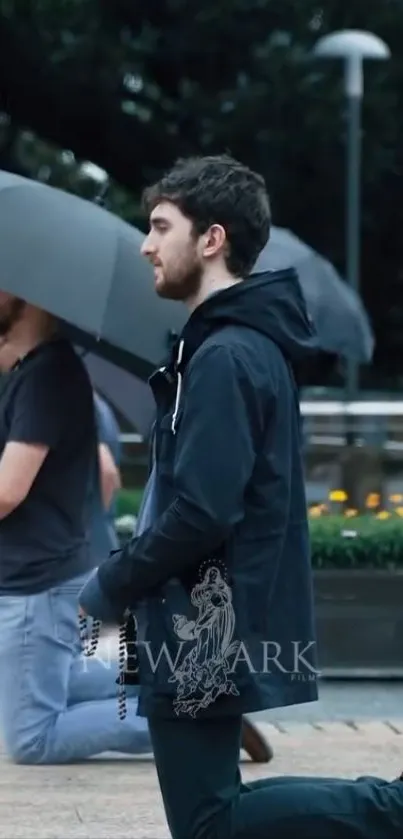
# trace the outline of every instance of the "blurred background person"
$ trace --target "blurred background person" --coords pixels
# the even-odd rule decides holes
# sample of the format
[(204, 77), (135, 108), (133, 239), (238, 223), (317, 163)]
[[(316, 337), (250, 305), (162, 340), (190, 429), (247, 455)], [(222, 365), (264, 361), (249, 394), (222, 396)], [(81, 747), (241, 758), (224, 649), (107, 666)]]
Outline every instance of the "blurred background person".
[(117, 664), (89, 659), (83, 667), (78, 616), (78, 593), (93, 571), (95, 562), (89, 539), (91, 512), (89, 486), (98, 468), (105, 507), (110, 508), (117, 480), (104, 465), (108, 460), (105, 423), (102, 438), (98, 445), (93, 389), (86, 369), (70, 342), (59, 332), (57, 321), (45, 312), (13, 296), (0, 291), (0, 449), (0, 710), (2, 731), (7, 754), (14, 762), (29, 764), (55, 764), (80, 760), (108, 751), (137, 754), (151, 751), (147, 722), (136, 716), (137, 699), (131, 696), (129, 717), (121, 722), (117, 712)]
[(91, 517), (90, 522), (90, 546), (95, 565), (119, 547), (119, 542), (115, 526), (117, 494), (122, 485), (120, 472), (121, 452), (119, 425), (111, 406), (94, 390), (95, 417), (98, 439), (98, 460), (92, 490)]

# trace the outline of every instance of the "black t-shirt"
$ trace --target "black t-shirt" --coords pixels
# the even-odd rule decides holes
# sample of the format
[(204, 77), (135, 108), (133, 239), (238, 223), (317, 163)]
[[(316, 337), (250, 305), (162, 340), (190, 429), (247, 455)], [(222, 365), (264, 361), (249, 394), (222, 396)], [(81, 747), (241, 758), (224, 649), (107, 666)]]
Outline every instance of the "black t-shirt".
[(0, 594), (28, 594), (46, 590), (91, 569), (91, 558), (88, 539), (89, 490), (97, 455), (97, 447), (92, 386), (83, 363), (68, 341), (58, 338), (42, 344), (33, 350), (9, 373), (0, 381), (0, 457), (8, 441), (47, 445), (49, 452), (25, 500), (10, 514), (0, 521)]

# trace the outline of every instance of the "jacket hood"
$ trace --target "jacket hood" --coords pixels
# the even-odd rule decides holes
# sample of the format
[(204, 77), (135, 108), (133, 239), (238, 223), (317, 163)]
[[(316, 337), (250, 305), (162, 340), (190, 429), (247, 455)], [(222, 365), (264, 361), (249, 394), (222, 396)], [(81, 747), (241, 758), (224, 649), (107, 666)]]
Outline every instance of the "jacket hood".
[(222, 325), (231, 323), (247, 326), (266, 335), (276, 343), (291, 363), (299, 362), (319, 351), (315, 328), (308, 313), (296, 271), (291, 268), (286, 270), (268, 271), (252, 275), (245, 280), (210, 296), (192, 313), (181, 335), (185, 355), (192, 355), (207, 335)]

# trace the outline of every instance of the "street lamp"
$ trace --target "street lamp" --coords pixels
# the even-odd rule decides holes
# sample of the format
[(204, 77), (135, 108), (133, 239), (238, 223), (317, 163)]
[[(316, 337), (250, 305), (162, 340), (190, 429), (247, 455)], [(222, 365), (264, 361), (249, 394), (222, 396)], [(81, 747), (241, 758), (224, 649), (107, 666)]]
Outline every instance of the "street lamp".
[(104, 204), (106, 195), (110, 185), (108, 173), (97, 165), (90, 161), (86, 161), (80, 164), (79, 173), (92, 180), (98, 185), (98, 190), (92, 202), (102, 205)]
[[(361, 107), (363, 95), (363, 59), (383, 60), (390, 57), (389, 47), (378, 37), (373, 34), (357, 30), (344, 30), (332, 33), (319, 39), (314, 48), (314, 55), (320, 58), (343, 58), (345, 65), (345, 94), (347, 102), (347, 170), (346, 195), (346, 257), (347, 279), (353, 289), (358, 293), (360, 292), (360, 180), (361, 158)], [(358, 364), (356, 360), (348, 358), (347, 365), (346, 397), (351, 402), (356, 396), (359, 384), (358, 375)]]

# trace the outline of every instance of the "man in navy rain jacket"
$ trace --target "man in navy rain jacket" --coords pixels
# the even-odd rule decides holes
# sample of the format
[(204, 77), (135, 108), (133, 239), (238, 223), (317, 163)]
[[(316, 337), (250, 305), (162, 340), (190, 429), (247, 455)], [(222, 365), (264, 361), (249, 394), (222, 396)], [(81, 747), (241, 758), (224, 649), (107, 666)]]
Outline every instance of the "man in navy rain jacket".
[(97, 619), (122, 621), (130, 609), (142, 608), (141, 635), (138, 639), (140, 692), (139, 713), (148, 717), (155, 758), (167, 819), (174, 839), (255, 839), (296, 836), (300, 822), (311, 838), (367, 836), (349, 829), (348, 815), (357, 809), (334, 791), (307, 790), (294, 780), (289, 789), (270, 781), (243, 787), (238, 766), (243, 714), (317, 699), (317, 670), (310, 557), (298, 399), (293, 368), (317, 348), (296, 274), (292, 269), (250, 277), (250, 272), (270, 233), (270, 208), (263, 178), (235, 160), (224, 156), (182, 160), (144, 195), (151, 227), (142, 249), (154, 267), (156, 292), (161, 296), (186, 302), (191, 315), (167, 364), (151, 380), (157, 408), (153, 467), (147, 496), (154, 509), (153, 523), (120, 552), (103, 563), (80, 597), (82, 609)]

